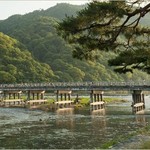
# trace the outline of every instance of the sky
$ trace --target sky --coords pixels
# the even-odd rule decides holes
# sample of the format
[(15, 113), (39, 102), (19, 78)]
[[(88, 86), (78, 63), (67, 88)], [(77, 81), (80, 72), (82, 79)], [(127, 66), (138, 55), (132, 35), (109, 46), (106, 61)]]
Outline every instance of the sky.
[(36, 10), (44, 9), (44, 10), (56, 5), (58, 3), (68, 3), (77, 5), (81, 5), (86, 3), (90, 1), (91, 0), (0, 0), (0, 20), (2, 20), (6, 19), (10, 16), (16, 14), (22, 14), (22, 15), (33, 11)]

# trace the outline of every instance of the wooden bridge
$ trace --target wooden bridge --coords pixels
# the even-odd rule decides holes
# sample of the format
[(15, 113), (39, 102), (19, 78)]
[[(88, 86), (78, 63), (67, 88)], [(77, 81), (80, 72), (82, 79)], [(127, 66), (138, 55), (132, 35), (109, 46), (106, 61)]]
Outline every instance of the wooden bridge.
[(150, 83), (148, 82), (143, 81), (138, 83), (130, 82), (75, 82), (77, 83), (71, 82), (65, 82), (45, 83), (31, 83), (11, 84), (0, 84), (0, 89), (2, 97), (1, 103), (5, 104), (7, 103), (11, 104), (11, 102), (15, 104), (16, 101), (19, 105), (19, 103), (24, 104), (22, 100), (20, 100), (20, 96), (23, 91), (27, 94), (27, 104), (37, 104), (46, 103), (46, 100), (44, 100), (44, 95), (45, 91), (54, 91), (56, 95), (56, 99), (55, 104), (59, 107), (65, 107), (69, 105), (69, 106), (73, 103), (71, 99), (71, 93), (74, 91), (82, 91), (82, 90), (86, 91), (90, 91), (90, 106), (92, 111), (95, 110), (104, 109), (105, 107), (105, 103), (103, 100), (103, 93), (106, 91), (133, 91), (132, 95), (133, 101), (132, 105), (133, 111), (134, 112), (140, 111), (145, 109), (145, 103), (143, 91), (150, 91)]
[(135, 90), (142, 90), (149, 91), (150, 89), (150, 82), (143, 81), (141, 82), (135, 82), (137, 83), (130, 81), (132, 82), (64, 82), (46, 83), (30, 83), (12, 84), (0, 84), (0, 91), (7, 90), (19, 90), (23, 91), (32, 90), (67, 90), (91, 90), (95, 89), (102, 90), (111, 90), (109, 91), (120, 90), (132, 91)]

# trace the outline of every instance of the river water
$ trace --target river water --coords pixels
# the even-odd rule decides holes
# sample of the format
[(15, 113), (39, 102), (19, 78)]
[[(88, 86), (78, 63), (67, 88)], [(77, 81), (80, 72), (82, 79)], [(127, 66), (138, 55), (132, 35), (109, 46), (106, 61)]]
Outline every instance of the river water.
[(140, 128), (144, 127), (148, 124), (150, 124), (150, 96), (145, 97), (146, 106), (145, 115), (133, 115), (132, 113), (131, 104), (132, 100), (131, 96), (122, 96), (123, 99), (128, 99), (128, 102), (111, 104), (107, 105), (105, 111), (101, 112), (90, 113), (89, 109), (74, 111), (73, 109), (59, 110), (56, 112), (47, 112), (36, 110), (30, 110), (22, 108), (0, 108), (0, 149), (94, 149), (101, 148), (103, 144), (104, 144), (113, 139), (118, 138), (124, 136), (128, 136), (129, 133), (133, 133)]

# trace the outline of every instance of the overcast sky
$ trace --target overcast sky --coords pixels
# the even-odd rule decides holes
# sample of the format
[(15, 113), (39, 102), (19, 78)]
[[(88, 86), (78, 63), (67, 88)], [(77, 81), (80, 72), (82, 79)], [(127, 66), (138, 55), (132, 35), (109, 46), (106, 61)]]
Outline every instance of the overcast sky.
[(69, 1), (65, 0), (0, 0), (0, 20), (6, 19), (7, 18), (12, 15), (17, 14), (25, 14), (31, 12), (35, 10), (44, 9), (44, 10), (53, 6), (57, 4), (58, 3), (67, 3), (79, 5), (84, 4), (90, 1), (91, 0), (67, 0)]

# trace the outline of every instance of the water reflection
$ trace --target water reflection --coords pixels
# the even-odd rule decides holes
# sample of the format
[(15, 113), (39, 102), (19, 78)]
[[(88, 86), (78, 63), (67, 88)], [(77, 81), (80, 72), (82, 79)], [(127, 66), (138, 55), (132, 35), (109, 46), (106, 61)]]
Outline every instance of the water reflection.
[(97, 115), (100, 116), (104, 116), (106, 113), (105, 109), (98, 109), (100, 110), (95, 110), (91, 111), (91, 115), (93, 116)]
[(142, 124), (146, 125), (146, 119), (144, 110), (142, 111), (140, 111), (136, 113), (135, 118), (136, 122)]
[(7, 108), (0, 108), (0, 128), (1, 126), (0, 135), (0, 149), (63, 149), (100, 149), (101, 146), (106, 143), (113, 139), (117, 138), (121, 136), (128, 136), (129, 133), (134, 133), (138, 129), (142, 129), (145, 125), (150, 124), (150, 102), (149, 97), (147, 97), (145, 114), (132, 114), (131, 107), (132, 97), (127, 98), (130, 101), (126, 103), (114, 103), (107, 105), (106, 109), (96, 110), (90, 112), (88, 108), (84, 109), (75, 110), (72, 108), (61, 108), (53, 112), (46, 112), (37, 110), (33, 111), (27, 109)]
[(105, 109), (101, 109), (99, 110), (95, 110), (91, 112), (91, 117), (92, 125), (93, 133), (94, 131), (96, 135), (99, 131), (99, 135), (100, 134), (103, 136), (105, 134), (107, 125), (106, 120), (105, 113)]
[(74, 108), (60, 108), (56, 110), (56, 114), (59, 115), (73, 115), (74, 113)]
[(60, 127), (66, 127), (70, 129), (74, 128), (74, 117), (73, 119), (74, 112), (74, 108), (59, 108), (61, 109), (57, 109), (56, 112), (57, 117), (56, 118), (56, 125)]

